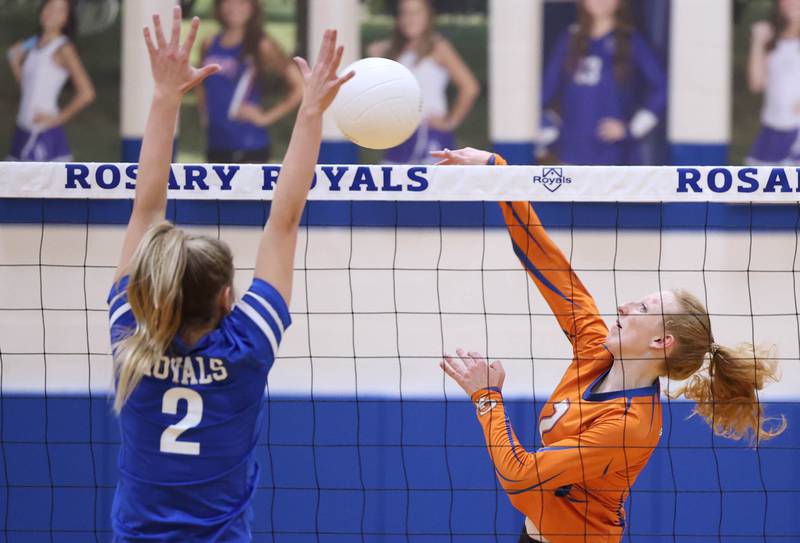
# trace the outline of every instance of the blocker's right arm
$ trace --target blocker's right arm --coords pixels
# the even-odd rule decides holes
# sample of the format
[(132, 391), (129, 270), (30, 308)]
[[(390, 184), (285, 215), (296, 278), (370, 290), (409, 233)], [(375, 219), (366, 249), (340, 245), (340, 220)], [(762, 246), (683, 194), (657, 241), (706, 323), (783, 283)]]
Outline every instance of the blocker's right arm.
[(216, 64), (197, 69), (189, 65), (189, 57), (199, 26), (199, 20), (196, 16), (192, 21), (188, 36), (182, 46), (180, 40), (181, 9), (176, 6), (173, 11), (173, 17), (170, 41), (166, 41), (159, 16), (154, 14), (155, 45), (148, 27), (143, 30), (155, 86), (153, 98), (144, 134), (138, 169), (133, 209), (130, 217), (114, 282), (128, 273), (128, 265), (140, 242), (150, 227), (164, 219), (167, 201), (167, 190), (173, 147), (174, 129), (182, 96), (220, 68)]
[(317, 63), (312, 70), (303, 58), (295, 58), (304, 80), (303, 98), (277, 183), (269, 217), (259, 244), (254, 276), (271, 284), (281, 294), (288, 306), (291, 296), (294, 258), (299, 224), (313, 177), (322, 137), (322, 115), (332, 102), (342, 85), (353, 77), (353, 72), (337, 78), (337, 72), (344, 48), (336, 46), (337, 32), (329, 29), (324, 35)]

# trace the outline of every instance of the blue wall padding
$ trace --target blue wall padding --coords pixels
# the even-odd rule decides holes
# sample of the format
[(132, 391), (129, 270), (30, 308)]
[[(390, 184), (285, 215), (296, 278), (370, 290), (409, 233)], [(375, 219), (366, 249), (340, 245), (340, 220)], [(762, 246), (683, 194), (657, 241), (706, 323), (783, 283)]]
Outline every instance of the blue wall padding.
[[(350, 398), (273, 398), (257, 452), (263, 473), (254, 504), (254, 542), (292, 542), (311, 541), (334, 542), (357, 541), (382, 542), (450, 543), (450, 532), (456, 541), (484, 541), (515, 542), (522, 521), (497, 485), (472, 406), (463, 401), (361, 399), (358, 403)], [(769, 414), (784, 413), (790, 421), (788, 432), (756, 450), (726, 439), (714, 438), (700, 418), (687, 419), (692, 404), (665, 401), (664, 430), (660, 445), (636, 483), (628, 504), (630, 541), (697, 543), (720, 540), (785, 542), (800, 537), (800, 465), (797, 461), (800, 433), (792, 422), (800, 418), (800, 406), (793, 401), (765, 405)], [(0, 542), (50, 542), (93, 541), (92, 531), (98, 530), (101, 541), (110, 541), (109, 511), (114, 491), (118, 428), (106, 398), (2, 396), (2, 449), (0, 473)], [(541, 401), (508, 401), (512, 423), (526, 447), (533, 448), (534, 415), (543, 405)]]

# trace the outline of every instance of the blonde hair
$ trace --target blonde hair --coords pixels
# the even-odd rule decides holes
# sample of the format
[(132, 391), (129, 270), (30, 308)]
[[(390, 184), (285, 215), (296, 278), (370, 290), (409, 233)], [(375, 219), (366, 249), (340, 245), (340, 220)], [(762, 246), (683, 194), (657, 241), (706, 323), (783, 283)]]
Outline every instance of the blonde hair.
[(114, 409), (118, 413), (153, 363), (161, 358), (169, 348), (174, 338), (180, 331), (208, 324), (217, 319), (217, 300), (222, 289), (232, 284), (233, 266), (231, 251), (224, 242), (204, 236), (189, 234), (166, 221), (150, 228), (140, 243), (131, 261), (129, 283), (127, 289), (128, 298), (136, 323), (135, 331), (116, 345), (114, 361), (117, 382)]
[(676, 346), (666, 359), (666, 370), (668, 378), (679, 380), (689, 379), (684, 386), (669, 394), (670, 398), (684, 397), (697, 403), (692, 414), (702, 416), (711, 427), (716, 435), (734, 439), (741, 439), (748, 436), (755, 442), (776, 437), (784, 431), (787, 425), (785, 417), (766, 418), (757, 394), (768, 382), (777, 380), (777, 362), (771, 358), (770, 349), (750, 343), (743, 343), (734, 348), (719, 345), (714, 341), (709, 316), (705, 307), (694, 295), (678, 289), (674, 293), (678, 306), (678, 313), (665, 315), (664, 326), (666, 331), (676, 339)]

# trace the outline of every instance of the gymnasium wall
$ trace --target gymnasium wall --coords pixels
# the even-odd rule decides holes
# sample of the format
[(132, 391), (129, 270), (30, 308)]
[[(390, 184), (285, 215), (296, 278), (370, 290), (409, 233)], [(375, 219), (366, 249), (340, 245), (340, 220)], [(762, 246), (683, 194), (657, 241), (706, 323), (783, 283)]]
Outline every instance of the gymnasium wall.
[[(291, 308), (295, 319), (268, 382), (269, 413), (257, 453), (263, 472), (254, 505), (254, 540), (290, 542), (515, 541), (522, 521), (497, 486), (473, 411), (460, 389), (445, 380), (437, 365), (440, 354), (462, 346), (504, 360), (511, 421), (529, 451), (537, 448), (536, 417), (566, 366), (570, 351), (562, 332), (521, 269), (502, 228), (302, 228)], [(664, 431), (659, 448), (634, 486), (628, 509), (631, 541), (787, 541), (800, 532), (796, 509), (800, 484), (797, 384), (800, 380), (796, 279), (796, 232), (790, 227), (654, 229), (641, 224), (634, 228), (585, 227), (601, 213), (565, 205), (546, 210), (546, 221), (557, 224), (584, 223), (584, 227), (552, 231), (610, 322), (617, 304), (657, 290), (681, 286), (707, 298), (719, 343), (755, 340), (777, 346), (784, 378), (761, 396), (770, 414), (785, 413), (790, 430), (757, 450), (712, 435), (701, 419), (688, 419), (691, 404), (665, 400)], [(111, 375), (105, 302), (124, 231), (119, 224), (5, 223), (0, 230), (0, 345), (2, 355), (0, 409), (0, 542), (87, 541), (97, 529), (100, 541), (110, 541), (109, 512), (116, 475), (117, 427), (108, 402)], [(235, 253), (236, 288), (243, 291), (250, 279), (260, 228), (208, 225), (190, 228), (226, 239)]]

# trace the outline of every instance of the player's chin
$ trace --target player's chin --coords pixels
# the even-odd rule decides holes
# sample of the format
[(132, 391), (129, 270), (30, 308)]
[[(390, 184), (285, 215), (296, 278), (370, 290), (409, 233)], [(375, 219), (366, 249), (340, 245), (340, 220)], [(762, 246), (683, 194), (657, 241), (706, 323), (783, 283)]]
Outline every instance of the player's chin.
[(620, 350), (620, 339), (616, 329), (610, 330), (604, 343), (604, 347), (616, 358)]

